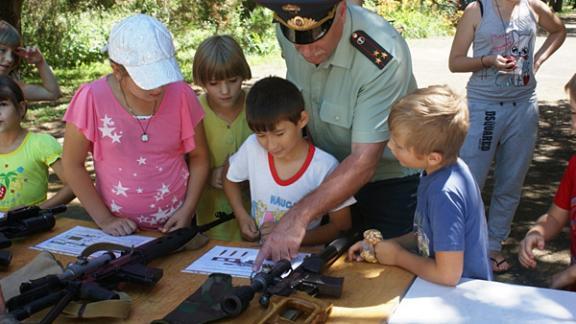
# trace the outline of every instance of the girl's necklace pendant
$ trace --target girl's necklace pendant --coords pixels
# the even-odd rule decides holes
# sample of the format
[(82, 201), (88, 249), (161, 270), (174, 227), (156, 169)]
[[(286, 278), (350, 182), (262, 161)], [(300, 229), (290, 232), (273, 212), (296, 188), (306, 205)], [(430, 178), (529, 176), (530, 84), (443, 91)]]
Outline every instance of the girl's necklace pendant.
[(143, 142), (147, 142), (149, 141), (149, 137), (147, 133), (142, 133), (141, 137), (141, 141)]

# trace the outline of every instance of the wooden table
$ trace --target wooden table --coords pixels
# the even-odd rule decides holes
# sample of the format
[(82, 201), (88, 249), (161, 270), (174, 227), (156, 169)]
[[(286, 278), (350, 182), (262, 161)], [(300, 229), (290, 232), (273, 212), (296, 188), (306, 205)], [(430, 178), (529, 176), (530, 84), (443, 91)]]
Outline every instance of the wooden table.
[[(379, 323), (388, 318), (399, 302), (399, 298), (405, 293), (413, 279), (413, 275), (399, 268), (363, 263), (349, 263), (340, 257), (325, 274), (345, 278), (342, 296), (338, 299), (330, 299), (334, 306), (330, 318), (330, 323)], [(150, 266), (163, 268), (164, 277), (152, 288), (146, 288), (131, 286), (126, 291), (133, 298), (133, 307), (131, 315), (127, 321), (110, 319), (82, 320), (82, 322), (131, 323), (148, 323), (154, 319), (160, 319), (173, 309), (187, 297), (199, 288), (206, 279), (206, 275), (183, 273), (184, 268), (215, 245), (254, 247), (254, 244), (243, 242), (210, 241), (207, 245), (198, 250), (181, 252), (152, 262)], [(66, 218), (59, 218), (55, 227), (51, 232), (41, 234), (15, 242), (11, 249), (14, 256), (8, 271), (14, 271), (36, 256), (40, 252), (28, 248), (76, 225), (95, 227), (94, 223)], [(252, 323), (266, 312), (258, 304), (257, 295), (246, 311), (240, 316), (230, 320), (231, 323)], [(249, 279), (233, 278), (233, 285), (249, 285)], [(74, 260), (71, 256), (56, 255), (57, 259), (64, 264)], [(76, 323), (80, 320), (62, 320), (67, 323)], [(148, 236), (156, 233), (143, 233)]]

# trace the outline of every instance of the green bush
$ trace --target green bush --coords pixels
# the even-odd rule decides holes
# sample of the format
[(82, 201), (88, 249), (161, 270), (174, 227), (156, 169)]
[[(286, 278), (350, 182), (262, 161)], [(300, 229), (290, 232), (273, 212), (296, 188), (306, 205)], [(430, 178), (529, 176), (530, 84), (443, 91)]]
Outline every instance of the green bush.
[(458, 8), (458, 2), (453, 0), (367, 0), (365, 5), (380, 14), (380, 15), (393, 22), (394, 26), (401, 31), (405, 38), (424, 38), (434, 36), (441, 36), (453, 34), (455, 25), (460, 15)]
[(402, 31), (403, 36), (406, 38), (425, 38), (433, 36), (440, 36), (451, 35), (453, 32), (453, 27), (450, 21), (443, 17), (434, 16), (419, 11), (399, 10), (390, 14), (389, 19), (394, 20), (393, 24), (397, 28)]
[(191, 60), (194, 50), (203, 39), (214, 34), (229, 34), (234, 35), (248, 54), (268, 54), (275, 48), (275, 39), (273, 30), (271, 11), (258, 7), (253, 10), (250, 1), (230, 0), (177, 0), (173, 1), (157, 0), (106, 1), (86, 0), (27, 0), (22, 15), (23, 37), (26, 43), (38, 45), (53, 67), (74, 67), (104, 60), (106, 56), (102, 51), (109, 31), (115, 22), (131, 14), (144, 13), (154, 16), (164, 22), (173, 33), (178, 52), (178, 57), (185, 66)]

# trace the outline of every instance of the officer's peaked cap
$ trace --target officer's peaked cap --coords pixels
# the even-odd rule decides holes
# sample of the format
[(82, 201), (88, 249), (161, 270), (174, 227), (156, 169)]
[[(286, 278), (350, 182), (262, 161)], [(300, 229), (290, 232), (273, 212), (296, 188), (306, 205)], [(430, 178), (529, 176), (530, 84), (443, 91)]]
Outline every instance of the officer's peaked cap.
[(307, 44), (312, 43), (322, 38), (330, 28), (335, 16), (336, 5), (343, 0), (256, 0), (256, 2), (274, 11), (274, 19), (280, 23), (281, 30), (286, 38), (293, 43), (298, 44)]

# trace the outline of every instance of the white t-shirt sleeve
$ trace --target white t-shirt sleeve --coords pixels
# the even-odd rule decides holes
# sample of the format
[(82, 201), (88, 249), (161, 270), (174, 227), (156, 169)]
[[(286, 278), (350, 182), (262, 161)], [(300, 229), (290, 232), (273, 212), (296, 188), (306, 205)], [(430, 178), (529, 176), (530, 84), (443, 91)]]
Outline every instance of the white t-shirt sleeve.
[(226, 176), (229, 181), (236, 182), (241, 182), (249, 179), (249, 162), (250, 152), (251, 142), (256, 141), (254, 135), (250, 135), (244, 142), (235, 154), (232, 155), (229, 159), (229, 166), (228, 171)]

